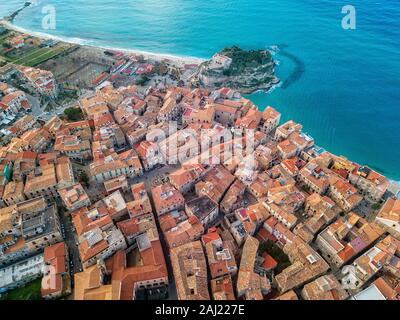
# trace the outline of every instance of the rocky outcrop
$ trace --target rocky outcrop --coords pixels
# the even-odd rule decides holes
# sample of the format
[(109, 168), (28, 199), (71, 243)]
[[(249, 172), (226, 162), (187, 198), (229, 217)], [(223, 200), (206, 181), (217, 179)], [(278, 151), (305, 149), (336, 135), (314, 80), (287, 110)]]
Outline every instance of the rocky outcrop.
[(266, 50), (255, 50), (247, 51), (237, 47), (227, 48), (216, 54), (209, 60), (201, 64), (197, 72), (192, 77), (190, 81), (193, 86), (201, 86), (212, 89), (216, 88), (227, 87), (238, 90), (243, 93), (251, 93), (258, 90), (268, 90), (279, 83), (279, 79), (275, 75), (275, 68), (276, 64), (270, 51)]

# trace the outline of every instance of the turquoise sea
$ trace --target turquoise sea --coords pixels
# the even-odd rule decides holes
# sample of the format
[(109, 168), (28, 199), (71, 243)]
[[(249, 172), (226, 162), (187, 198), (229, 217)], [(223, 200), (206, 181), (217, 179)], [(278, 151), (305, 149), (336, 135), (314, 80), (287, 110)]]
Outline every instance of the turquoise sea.
[[(361, 164), (367, 164), (394, 180), (400, 181), (400, 4), (398, 0), (373, 1), (369, 0), (354, 0), (350, 2), (336, 0), (110, 0), (38, 0), (36, 5), (23, 11), (15, 21), (16, 25), (27, 29), (50, 34), (88, 44), (206, 58), (226, 46), (239, 45), (245, 48), (266, 48), (277, 45), (280, 50), (275, 57), (281, 62), (277, 70), (283, 85), (270, 93), (256, 93), (249, 97), (262, 109), (271, 104), (283, 113), (283, 120), (293, 119), (302, 123), (306, 131), (314, 137), (317, 143), (334, 153), (343, 155)], [(345, 30), (341, 27), (342, 7), (350, 3), (356, 8), (357, 30)], [(56, 8), (56, 30), (42, 30), (43, 7), (50, 4)], [(8, 14), (21, 6), (25, 1), (13, 0), (0, 0), (0, 17)]]

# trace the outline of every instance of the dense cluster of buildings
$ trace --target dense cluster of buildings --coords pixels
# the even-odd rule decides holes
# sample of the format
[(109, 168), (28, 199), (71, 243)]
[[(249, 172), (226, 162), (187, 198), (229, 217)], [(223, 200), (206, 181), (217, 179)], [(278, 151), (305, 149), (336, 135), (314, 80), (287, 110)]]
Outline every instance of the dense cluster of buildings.
[[(24, 67), (10, 64), (1, 69), (0, 76), (0, 145), (4, 145), (12, 143), (16, 150), (24, 150), (31, 149), (40, 151), (44, 151), (46, 147), (46, 141), (49, 137), (47, 132), (40, 129), (40, 125), (37, 118), (32, 113), (33, 108), (32, 99), (45, 100), (49, 101), (57, 98), (58, 92), (58, 86), (52, 72), (40, 69)], [(17, 80), (18, 88), (14, 87)], [(9, 81), (12, 77), (15, 81)]]
[[(5, 292), (42, 276), (42, 295), (46, 298), (58, 298), (72, 293), (78, 300), (117, 300), (174, 298), (199, 300), (276, 299), (335, 300), (373, 298), (400, 299), (400, 201), (389, 192), (389, 181), (373, 170), (332, 154), (314, 144), (314, 139), (302, 131), (302, 125), (291, 121), (280, 124), (281, 114), (271, 106), (260, 112), (253, 103), (233, 90), (225, 88), (213, 91), (175, 87), (161, 90), (151, 89), (144, 93), (135, 86), (117, 88), (103, 83), (98, 89), (79, 98), (76, 107), (82, 110), (85, 120), (70, 122), (57, 116), (41, 124), (28, 115), (13, 123), (9, 141), (0, 148), (0, 292)], [(55, 96), (56, 86), (50, 75), (30, 68), (20, 68), (28, 84), (42, 95)], [(2, 118), (28, 105), (24, 93), (7, 89), (6, 84), (0, 84)], [(64, 235), (62, 221), (71, 220), (73, 233)], [(82, 268), (72, 270), (70, 260), (76, 254)], [(213, 62), (221, 66), (230, 63), (217, 55)], [(214, 140), (215, 144), (203, 146), (205, 137)], [(175, 132), (170, 130), (170, 121), (177, 121)], [(72, 237), (73, 241), (67, 245), (65, 239)], [(225, 129), (235, 135), (225, 135)], [(71, 289), (71, 276), (75, 285)]]

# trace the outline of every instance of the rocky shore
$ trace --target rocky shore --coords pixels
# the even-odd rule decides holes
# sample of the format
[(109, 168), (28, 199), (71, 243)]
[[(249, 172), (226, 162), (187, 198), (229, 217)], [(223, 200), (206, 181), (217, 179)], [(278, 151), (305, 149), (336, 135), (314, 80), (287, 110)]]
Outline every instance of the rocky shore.
[(197, 71), (190, 80), (193, 86), (200, 86), (208, 88), (216, 88), (227, 87), (235, 89), (243, 93), (249, 94), (259, 90), (268, 91), (281, 82), (275, 75), (275, 69), (276, 63), (273, 59), (271, 52), (267, 50), (255, 50), (247, 51), (235, 46), (230, 48), (226, 48), (216, 54), (209, 60), (202, 63)]
[[(77, 45), (86, 52), (87, 56), (98, 56), (103, 54), (106, 50), (110, 50), (122, 52), (126, 54), (134, 54), (143, 56), (144, 60), (154, 63), (167, 63), (173, 66), (174, 70), (180, 70), (175, 74), (179, 74), (180, 82), (193, 87), (204, 87), (210, 89), (217, 89), (223, 87), (228, 87), (245, 94), (250, 94), (256, 91), (269, 91), (281, 82), (275, 75), (275, 69), (276, 63), (273, 58), (272, 53), (268, 50), (251, 50), (247, 51), (236, 46), (226, 48), (216, 54), (209, 60), (192, 57), (184, 57), (162, 54), (116, 48), (108, 48), (92, 46), (55, 36), (23, 29), (12, 24), (13, 20), (19, 13), (32, 4), (31, 1), (26, 1), (24, 5), (9, 16), (0, 20), (0, 26), (3, 25), (6, 29), (35, 37), (41, 40), (52, 40), (66, 43), (72, 45)], [(195, 67), (189, 72), (185, 72), (188, 66)]]
[[(75, 51), (79, 49), (79, 60), (100, 61), (110, 60), (104, 53), (111, 52), (122, 52), (125, 56), (136, 55), (142, 56), (142, 60), (153, 65), (164, 65), (168, 70), (166, 74), (155, 74), (156, 80), (152, 81), (151, 75), (146, 76), (147, 84), (154, 86), (161, 82), (170, 83), (176, 85), (180, 84), (191, 87), (204, 87), (208, 89), (218, 89), (224, 87), (228, 87), (236, 90), (243, 94), (249, 94), (259, 90), (268, 91), (281, 82), (275, 75), (275, 68), (276, 64), (270, 51), (266, 50), (253, 50), (247, 51), (237, 47), (225, 48), (208, 60), (194, 57), (185, 57), (145, 52), (137, 50), (99, 47), (70, 41), (66, 39), (42, 33), (34, 32), (13, 25), (9, 20), (3, 19), (0, 24), (17, 35), (24, 35), (36, 39), (40, 42), (55, 41), (59, 46), (63, 44), (71, 46)], [(67, 56), (63, 53), (62, 64), (73, 70), (77, 54)], [(59, 63), (54, 56), (49, 63), (40, 65), (46, 69), (48, 68), (57, 76), (58, 72), (54, 70)], [(21, 59), (17, 61), (25, 61)]]

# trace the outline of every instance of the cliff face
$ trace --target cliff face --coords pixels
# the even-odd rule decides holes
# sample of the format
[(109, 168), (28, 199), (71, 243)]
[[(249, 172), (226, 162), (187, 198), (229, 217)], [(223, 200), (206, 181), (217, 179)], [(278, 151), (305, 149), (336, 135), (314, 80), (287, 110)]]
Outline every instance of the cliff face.
[(255, 50), (247, 51), (237, 47), (232, 47), (225, 49), (213, 56), (211, 60), (207, 61), (200, 65), (197, 73), (192, 77), (191, 81), (193, 85), (200, 85), (209, 88), (214, 88), (229, 87), (237, 90), (243, 93), (250, 93), (259, 90), (268, 90), (273, 86), (279, 83), (279, 79), (275, 75), (275, 68), (276, 64), (270, 52), (266, 50)]

